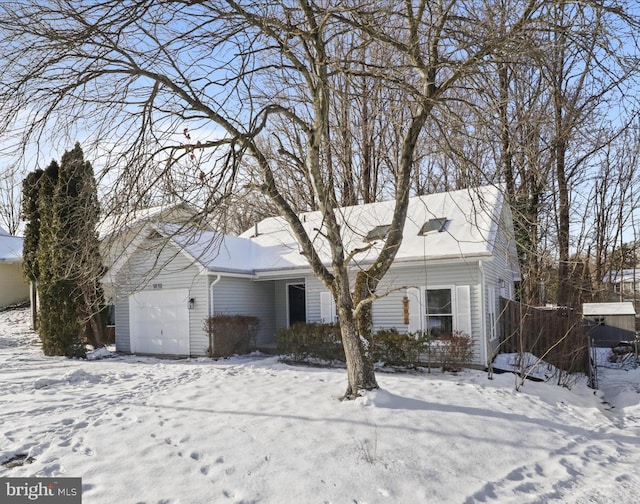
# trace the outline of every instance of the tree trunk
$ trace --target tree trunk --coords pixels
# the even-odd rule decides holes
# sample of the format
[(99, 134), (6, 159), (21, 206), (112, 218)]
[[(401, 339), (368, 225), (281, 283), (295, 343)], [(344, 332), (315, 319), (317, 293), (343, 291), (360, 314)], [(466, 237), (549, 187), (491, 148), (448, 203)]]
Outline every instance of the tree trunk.
[[(353, 399), (359, 396), (359, 392), (363, 390), (373, 390), (379, 388), (376, 380), (374, 367), (369, 350), (369, 340), (359, 331), (360, 317), (354, 317), (353, 301), (350, 292), (339, 292), (337, 303), (337, 308), (339, 316), (342, 340), (346, 358), (348, 381), (348, 386), (343, 399)], [(360, 316), (366, 312), (359, 311)]]
[(556, 148), (556, 162), (559, 206), (558, 209), (558, 250), (559, 258), (558, 281), (558, 297), (557, 301), (559, 306), (568, 306), (572, 304), (570, 299), (569, 234), (570, 219), (569, 210), (570, 205), (569, 198), (569, 189), (565, 171), (565, 161), (566, 145), (562, 140)]
[(349, 310), (340, 309), (340, 323), (343, 347), (345, 352), (347, 363), (348, 385), (344, 395), (344, 399), (353, 399), (359, 396), (361, 390), (373, 390), (379, 388), (376, 379), (373, 363), (365, 346), (365, 340), (358, 334), (357, 325)]
[(88, 323), (88, 331), (84, 325), (86, 336), (89, 342), (95, 349), (104, 347), (103, 339), (103, 325), (101, 319), (100, 311), (97, 311), (96, 303), (92, 302), (92, 296), (85, 288), (83, 293), (84, 311), (84, 316)]

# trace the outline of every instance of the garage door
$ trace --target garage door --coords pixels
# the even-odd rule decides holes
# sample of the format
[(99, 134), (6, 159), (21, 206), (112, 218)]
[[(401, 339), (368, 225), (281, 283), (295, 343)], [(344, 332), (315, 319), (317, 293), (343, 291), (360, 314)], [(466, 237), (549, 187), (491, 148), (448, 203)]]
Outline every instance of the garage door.
[(188, 289), (145, 291), (131, 295), (129, 299), (130, 319), (131, 351), (137, 353), (164, 355), (189, 355), (189, 318), (188, 305), (189, 293)]

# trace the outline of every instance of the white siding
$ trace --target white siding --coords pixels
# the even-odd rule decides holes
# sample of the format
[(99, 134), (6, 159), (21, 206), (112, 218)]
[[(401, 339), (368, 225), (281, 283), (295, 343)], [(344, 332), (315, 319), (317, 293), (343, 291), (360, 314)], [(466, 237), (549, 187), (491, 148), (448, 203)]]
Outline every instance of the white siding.
[[(409, 288), (414, 287), (420, 290), (426, 286), (447, 285), (455, 287), (453, 294), (455, 298), (458, 285), (463, 287), (461, 291), (468, 292), (468, 302), (462, 306), (465, 312), (466, 325), (470, 324), (470, 334), (473, 339), (473, 364), (484, 366), (484, 349), (485, 333), (482, 327), (479, 285), (480, 276), (477, 262), (458, 262), (449, 264), (410, 266), (393, 266), (378, 287), (378, 295), (387, 291), (387, 295), (373, 302), (373, 318), (374, 330), (395, 328), (402, 332), (410, 332), (410, 324), (404, 324), (403, 299), (407, 294)], [(321, 295), (328, 291), (323, 283), (312, 275), (306, 278), (307, 310), (307, 319), (309, 323), (322, 323)], [(286, 294), (283, 280), (281, 287), (277, 286), (276, 306), (277, 318), (280, 322), (280, 327), (286, 327), (286, 306), (283, 300)], [(457, 319), (457, 324), (462, 323)]]
[(0, 307), (7, 306), (16, 303), (29, 300), (29, 286), (24, 278), (22, 270), (22, 263), (17, 262), (12, 264), (8, 262), (4, 263), (0, 263)]
[(272, 282), (256, 282), (250, 279), (230, 277), (223, 277), (212, 287), (212, 302), (213, 314), (220, 314), (254, 316), (258, 318), (260, 322), (256, 339), (257, 346), (269, 345), (275, 342), (274, 336), (275, 332), (275, 302), (273, 292), (274, 287)]
[(130, 340), (128, 295), (136, 291), (168, 289), (189, 289), (190, 297), (195, 299), (194, 307), (189, 312), (190, 355), (197, 356), (205, 355), (208, 347), (208, 338), (204, 329), (204, 321), (208, 315), (208, 285), (207, 276), (200, 274), (199, 268), (188, 260), (174, 245), (163, 240), (150, 240), (149, 245), (134, 252), (126, 266), (118, 273), (116, 296), (116, 347), (118, 351), (131, 352)]
[[(469, 333), (473, 340), (473, 364), (484, 366), (484, 344), (485, 333), (482, 326), (481, 319), (480, 293), (478, 288), (480, 277), (477, 262), (459, 262), (450, 264), (424, 265), (407, 267), (399, 266), (392, 267), (382, 281), (377, 293), (389, 292), (386, 296), (374, 302), (373, 307), (373, 316), (374, 330), (395, 328), (402, 332), (412, 332), (410, 299), (410, 324), (404, 324), (403, 299), (408, 294), (410, 288), (416, 288), (420, 290), (425, 287), (448, 285), (455, 287), (453, 294), (454, 297), (468, 291), (468, 302), (461, 306), (465, 312), (465, 320), (469, 321), (470, 329)], [(461, 323), (457, 318), (457, 326)]]
[(307, 321), (310, 323), (322, 323), (321, 302), (321, 293), (328, 292), (326, 287), (319, 279), (314, 276), (310, 276), (305, 279), (306, 285), (307, 307)]
[[(514, 232), (507, 224), (508, 216), (504, 211), (496, 238), (493, 257), (489, 260), (483, 262), (484, 282), (485, 324), (484, 330), (488, 341), (488, 359), (491, 359), (498, 349), (501, 337), (500, 310), (500, 297), (513, 299), (515, 295), (514, 283), (519, 276), (517, 268), (517, 256), (514, 237), (508, 234), (504, 229), (510, 229), (509, 233)], [(493, 320), (490, 315), (493, 311)]]

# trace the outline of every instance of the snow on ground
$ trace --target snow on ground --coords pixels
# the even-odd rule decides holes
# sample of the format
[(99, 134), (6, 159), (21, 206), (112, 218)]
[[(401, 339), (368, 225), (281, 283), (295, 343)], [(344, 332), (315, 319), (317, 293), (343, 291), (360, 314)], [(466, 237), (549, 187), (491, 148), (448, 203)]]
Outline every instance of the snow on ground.
[(30, 455), (33, 463), (11, 468), (0, 465), (0, 477), (82, 477), (84, 503), (428, 503), (525, 502), (627, 503), (640, 500), (640, 369), (602, 369), (599, 376), (603, 391), (595, 393), (581, 381), (570, 390), (547, 383), (528, 382), (516, 393), (513, 374), (496, 375), (492, 381), (481, 371), (466, 371), (456, 375), (439, 373), (378, 373), (381, 389), (349, 403), (337, 400), (346, 387), (345, 370), (287, 366), (273, 357), (253, 356), (215, 361), (199, 359), (173, 361), (127, 356), (85, 361), (43, 357), (36, 336), (28, 329), (26, 309), (0, 313), (0, 464), (18, 455)]

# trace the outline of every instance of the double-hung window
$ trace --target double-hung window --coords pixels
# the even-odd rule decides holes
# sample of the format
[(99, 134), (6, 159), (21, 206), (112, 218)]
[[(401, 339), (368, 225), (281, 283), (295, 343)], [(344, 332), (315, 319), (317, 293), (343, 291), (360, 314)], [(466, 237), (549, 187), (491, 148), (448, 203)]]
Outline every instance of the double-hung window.
[(425, 291), (426, 303), (426, 329), (430, 336), (437, 338), (447, 335), (453, 334), (453, 309), (452, 288), (439, 288), (431, 289), (427, 288)]

